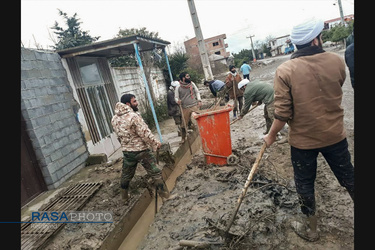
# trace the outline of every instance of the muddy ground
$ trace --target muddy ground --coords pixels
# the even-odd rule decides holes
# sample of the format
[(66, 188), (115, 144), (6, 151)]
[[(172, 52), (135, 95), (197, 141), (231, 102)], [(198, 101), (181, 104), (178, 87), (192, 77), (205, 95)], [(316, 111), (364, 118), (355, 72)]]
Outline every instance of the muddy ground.
[[(300, 215), (298, 200), (295, 190), (293, 176), (293, 170), (290, 159), (290, 147), (288, 143), (282, 144), (275, 143), (265, 151), (255, 176), (240, 207), (235, 221), (231, 227), (230, 232), (234, 237), (227, 239), (223, 245), (211, 245), (210, 249), (354, 249), (354, 204), (344, 188), (340, 186), (323, 157), (319, 154), (316, 184), (316, 202), (320, 236), (320, 240), (312, 243), (299, 238), (292, 230), (290, 226), (290, 219)], [(186, 240), (219, 242), (223, 241), (221, 233), (229, 221), (250, 170), (261, 147), (265, 129), (265, 121), (263, 117), (263, 105), (250, 112), (241, 120), (231, 125), (231, 136), (233, 153), (240, 157), (240, 163), (234, 166), (226, 166), (206, 165), (201, 151), (194, 156), (185, 173), (180, 176), (171, 194), (177, 194), (176, 198), (166, 201), (156, 217), (139, 249), (179, 249), (179, 241)], [(353, 91), (348, 76), (343, 87), (344, 92), (343, 103), (345, 110), (345, 122), (349, 147), (354, 165), (354, 112)], [(272, 84), (275, 68), (290, 57), (283, 55), (267, 66), (255, 67), (251, 74), (251, 79), (259, 78)], [(343, 56), (343, 51), (338, 51), (339, 55)]]
[[(316, 186), (316, 202), (320, 236), (320, 241), (309, 243), (295, 235), (290, 226), (289, 220), (300, 214), (297, 196), (295, 191), (292, 166), (290, 160), (290, 147), (288, 143), (282, 144), (275, 143), (265, 151), (257, 171), (238, 212), (230, 231), (232, 237), (226, 239), (223, 244), (213, 244), (209, 249), (354, 249), (354, 205), (349, 195), (338, 183), (323, 157), (319, 156)], [(185, 172), (178, 178), (175, 187), (170, 193), (176, 197), (164, 202), (138, 249), (184, 249), (178, 245), (180, 240), (212, 241), (218, 243), (223, 242), (222, 232), (229, 220), (250, 170), (261, 147), (265, 124), (262, 105), (231, 126), (232, 152), (239, 157), (239, 163), (233, 166), (206, 165), (202, 149), (194, 155)], [(103, 180), (103, 186), (88, 202), (83, 209), (89, 211), (112, 211), (116, 222), (147, 187), (147, 176), (143, 168), (139, 167), (130, 187), (133, 198), (124, 206), (119, 193), (122, 158), (110, 164), (86, 167), (82, 174), (82, 180), (90, 181)], [(106, 235), (114, 228), (114, 224), (66, 224), (47, 245), (45, 249), (98, 249)], [(347, 72), (347, 78), (343, 87), (344, 92), (343, 103), (345, 110), (345, 123), (350, 152), (354, 163), (354, 95)], [(253, 66), (250, 80), (259, 78), (271, 84), (277, 66), (289, 59), (289, 55), (273, 58), (274, 61), (265, 66)], [(211, 102), (208, 90), (201, 86), (206, 103)], [(342, 57), (344, 51), (335, 51)], [(215, 78), (222, 79), (226, 76), (220, 75)], [(162, 161), (161, 167), (167, 166)]]

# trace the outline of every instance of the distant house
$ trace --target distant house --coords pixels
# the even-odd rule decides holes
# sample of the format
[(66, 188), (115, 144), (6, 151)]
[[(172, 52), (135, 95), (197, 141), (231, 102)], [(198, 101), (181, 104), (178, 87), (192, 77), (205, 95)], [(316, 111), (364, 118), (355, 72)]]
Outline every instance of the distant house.
[[(231, 54), (225, 50), (229, 46), (223, 41), (227, 38), (225, 34), (221, 34), (221, 35), (216, 36), (205, 39), (204, 40), (206, 50), (210, 60), (211, 64), (215, 61), (219, 59), (219, 61), (223, 62), (227, 60), (227, 59), (230, 55)], [(200, 60), (200, 56), (198, 46), (198, 41), (196, 37), (194, 37), (184, 42), (185, 49), (187, 54), (190, 56), (190, 60), (194, 62), (197, 60)], [(212, 56), (210, 55), (218, 55), (221, 57)]]
[[(338, 25), (341, 21), (341, 17), (337, 17), (339, 18), (336, 18), (324, 21), (324, 30), (330, 29), (336, 25)], [(350, 21), (354, 20), (354, 14), (350, 14), (352, 15), (348, 15), (344, 16), (344, 20), (346, 23)]]
[[(275, 38), (271, 40), (270, 40), (268, 45), (270, 48), (270, 52), (272, 56), (275, 56), (284, 54), (286, 48), (291, 46), (290, 43), (291, 45), (290, 34)], [(294, 46), (293, 44), (292, 46)]]

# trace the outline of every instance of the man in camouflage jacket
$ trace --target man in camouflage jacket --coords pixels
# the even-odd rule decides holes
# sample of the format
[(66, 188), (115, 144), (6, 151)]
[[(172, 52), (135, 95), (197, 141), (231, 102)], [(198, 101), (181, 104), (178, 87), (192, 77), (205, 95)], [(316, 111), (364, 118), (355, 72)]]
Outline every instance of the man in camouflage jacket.
[(121, 145), (123, 153), (123, 165), (121, 179), (121, 191), (122, 197), (125, 201), (130, 197), (128, 193), (129, 185), (131, 180), (134, 176), (138, 162), (142, 165), (153, 180), (156, 186), (161, 188), (158, 189), (169, 193), (162, 178), (161, 171), (156, 164), (156, 160), (149, 147), (150, 145), (153, 151), (155, 151), (161, 147), (161, 143), (157, 140), (141, 116), (138, 112), (138, 104), (134, 94), (124, 94), (121, 98), (121, 102), (118, 102), (115, 106), (115, 114), (112, 118), (111, 123)]

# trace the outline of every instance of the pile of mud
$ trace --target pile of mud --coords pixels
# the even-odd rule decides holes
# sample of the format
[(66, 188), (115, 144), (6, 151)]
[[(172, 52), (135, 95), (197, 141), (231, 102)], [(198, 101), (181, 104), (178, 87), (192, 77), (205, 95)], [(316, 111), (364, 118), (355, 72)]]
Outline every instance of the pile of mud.
[(186, 170), (177, 180), (176, 185), (171, 193), (173, 198), (165, 201), (149, 228), (148, 232), (137, 249), (195, 249), (190, 247), (180, 246), (180, 242), (185, 240), (210, 243), (206, 249), (353, 249), (354, 245), (353, 241), (354, 231), (353, 204), (348, 194), (338, 183), (322, 156), (318, 156), (318, 166), (316, 192), (318, 223), (318, 229), (321, 236), (318, 242), (307, 242), (296, 235), (291, 228), (291, 220), (298, 219), (301, 215), (299, 203), (294, 184), (292, 168), (290, 163), (289, 144), (283, 144), (267, 148), (260, 162), (257, 170), (238, 211), (234, 221), (229, 230), (229, 236), (224, 233), (235, 209), (241, 192), (262, 144), (259, 140), (246, 140), (238, 130), (234, 128), (237, 133), (235, 138), (233, 153), (239, 157), (240, 162), (235, 166), (224, 165), (206, 164), (203, 153), (195, 154)]
[[(267, 245), (276, 247), (288, 245), (284, 231), (289, 218), (297, 213), (299, 208), (298, 200), (293, 183), (278, 177), (272, 164), (266, 160), (261, 162), (238, 212), (229, 232), (232, 237), (224, 237), (223, 233), (230, 219), (248, 175), (255, 160), (256, 154), (243, 154), (238, 150), (233, 152), (241, 159), (239, 164), (234, 166), (218, 166), (214, 164), (206, 165), (202, 154), (195, 155), (191, 163), (187, 165), (187, 170), (178, 178), (177, 183), (171, 194), (175, 197), (165, 202), (156, 217), (154, 223), (150, 226), (149, 233), (141, 244), (139, 249), (172, 249), (179, 246), (179, 241), (186, 240), (212, 242), (224, 244), (212, 244), (211, 248), (223, 249), (227, 248), (234, 249), (252, 249)], [(251, 146), (254, 148), (260, 148), (259, 142)]]

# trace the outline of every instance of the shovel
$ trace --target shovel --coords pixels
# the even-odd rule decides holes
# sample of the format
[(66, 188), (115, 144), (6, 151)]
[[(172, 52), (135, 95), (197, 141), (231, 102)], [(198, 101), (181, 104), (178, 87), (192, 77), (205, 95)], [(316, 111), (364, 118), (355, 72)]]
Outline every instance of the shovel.
[(243, 200), (246, 194), (247, 190), (254, 175), (256, 170), (257, 170), (259, 163), (262, 157), (267, 145), (266, 142), (264, 142), (258, 155), (255, 161), (249, 174), (244, 187), (238, 199), (237, 204), (237, 205), (226, 229), (225, 232), (226, 236), (228, 234), (231, 227), (238, 211)]
[(161, 147), (160, 148), (156, 150), (156, 161), (158, 165), (160, 159), (165, 162), (168, 163), (174, 164), (175, 162), (172, 151), (171, 152), (170, 144), (168, 143), (162, 143)]
[[(231, 125), (239, 120), (239, 118), (238, 118), (234, 119), (234, 120), (230, 122), (230, 126)], [(260, 106), (258, 104), (254, 106), (247, 112), (253, 111), (252, 110), (258, 106)]]

